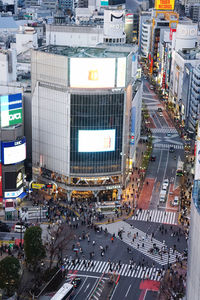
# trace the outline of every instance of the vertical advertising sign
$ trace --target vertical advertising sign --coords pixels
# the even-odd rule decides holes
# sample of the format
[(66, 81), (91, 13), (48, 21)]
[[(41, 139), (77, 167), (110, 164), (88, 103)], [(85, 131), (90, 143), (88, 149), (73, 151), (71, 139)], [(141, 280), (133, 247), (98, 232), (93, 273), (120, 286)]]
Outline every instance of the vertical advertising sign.
[(136, 111), (136, 107), (132, 107), (131, 112), (131, 133), (130, 140), (130, 144), (133, 145), (135, 144), (135, 125)]
[(2, 129), (4, 127), (15, 125), (22, 123), (23, 112), (22, 111), (22, 95), (23, 94), (20, 93), (16, 94), (0, 96), (0, 100), (1, 120), (1, 125)]

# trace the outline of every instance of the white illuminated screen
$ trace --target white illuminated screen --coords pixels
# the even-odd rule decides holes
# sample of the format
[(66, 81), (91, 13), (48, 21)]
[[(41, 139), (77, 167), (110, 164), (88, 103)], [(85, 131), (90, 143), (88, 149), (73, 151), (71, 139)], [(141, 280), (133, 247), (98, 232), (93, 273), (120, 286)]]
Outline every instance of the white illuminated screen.
[(70, 58), (70, 86), (73, 88), (113, 88), (115, 85), (115, 58)]
[(20, 162), (26, 159), (26, 143), (24, 143), (22, 144), (17, 146), (9, 147), (4, 147), (4, 164), (12, 164)]
[(79, 130), (78, 135), (78, 152), (102, 152), (115, 151), (115, 129), (111, 129), (113, 130)]

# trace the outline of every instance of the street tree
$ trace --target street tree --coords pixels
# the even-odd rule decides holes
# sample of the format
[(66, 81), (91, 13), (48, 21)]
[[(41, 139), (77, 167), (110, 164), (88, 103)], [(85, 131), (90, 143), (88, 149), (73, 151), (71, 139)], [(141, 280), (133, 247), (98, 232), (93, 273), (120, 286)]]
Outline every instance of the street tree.
[(20, 277), (20, 264), (18, 259), (14, 257), (10, 256), (6, 257), (0, 261), (0, 288), (3, 289), (8, 296), (12, 296), (14, 293), (18, 288)]
[(68, 225), (61, 223), (59, 223), (52, 226), (49, 228), (46, 243), (46, 252), (48, 253), (49, 259), (49, 269), (53, 268), (52, 267), (53, 261), (56, 257), (58, 258), (58, 262), (62, 262), (63, 252), (68, 249), (69, 242), (73, 237), (73, 233), (71, 229), (70, 229)]
[(41, 260), (45, 258), (46, 254), (45, 252), (45, 248), (42, 242), (42, 236), (41, 238), (42, 230), (39, 226), (32, 226), (34, 227), (29, 227), (26, 231), (24, 235), (24, 247), (26, 260), (27, 264), (31, 265), (33, 268), (34, 273), (36, 272), (38, 265), (41, 261)]

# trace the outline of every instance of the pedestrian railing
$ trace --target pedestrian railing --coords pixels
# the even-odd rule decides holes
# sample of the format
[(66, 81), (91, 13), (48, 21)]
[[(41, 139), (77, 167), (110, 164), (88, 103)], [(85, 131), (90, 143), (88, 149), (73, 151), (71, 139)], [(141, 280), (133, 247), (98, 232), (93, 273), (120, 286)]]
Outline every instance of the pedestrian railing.
[(98, 291), (102, 283), (102, 279), (104, 278), (105, 272), (104, 272), (99, 279), (99, 280), (92, 293), (88, 300), (93, 300), (93, 299), (95, 295)]

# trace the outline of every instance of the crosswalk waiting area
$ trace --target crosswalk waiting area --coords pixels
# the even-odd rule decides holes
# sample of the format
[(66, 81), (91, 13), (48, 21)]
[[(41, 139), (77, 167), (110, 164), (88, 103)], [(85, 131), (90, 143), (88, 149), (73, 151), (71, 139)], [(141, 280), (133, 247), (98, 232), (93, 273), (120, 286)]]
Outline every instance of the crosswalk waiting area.
[(158, 210), (144, 210), (140, 211), (139, 209), (137, 210), (136, 210), (133, 217), (132, 216), (132, 220), (145, 221), (153, 222), (158, 223), (168, 224), (173, 225), (177, 225), (177, 213), (175, 212), (169, 212)]
[(181, 145), (167, 144), (155, 143), (154, 146), (154, 148), (166, 149), (170, 149), (168, 148), (173, 147), (175, 149), (183, 149), (184, 147), (185, 146)]
[(154, 267), (150, 267), (133, 264), (123, 264), (113, 263), (106, 261), (99, 261), (79, 260), (77, 258), (73, 264), (72, 261), (68, 260), (65, 263), (65, 269), (69, 271), (74, 270), (74, 271), (92, 273), (105, 273), (114, 272), (122, 276), (138, 278), (145, 279), (160, 281), (164, 270)]
[[(130, 249), (134, 249), (153, 260), (155, 262), (162, 266), (167, 265), (170, 263), (175, 263), (178, 257), (181, 257), (181, 254), (177, 251), (176, 251), (171, 248), (167, 247), (164, 240), (162, 242), (154, 238), (138, 228), (134, 227), (126, 222), (122, 221), (117, 222), (109, 224), (102, 224), (103, 229), (107, 228), (108, 232), (112, 235), (114, 234), (119, 240), (118, 232), (122, 230), (122, 241), (128, 245)], [(155, 251), (154, 245), (158, 249)]]

